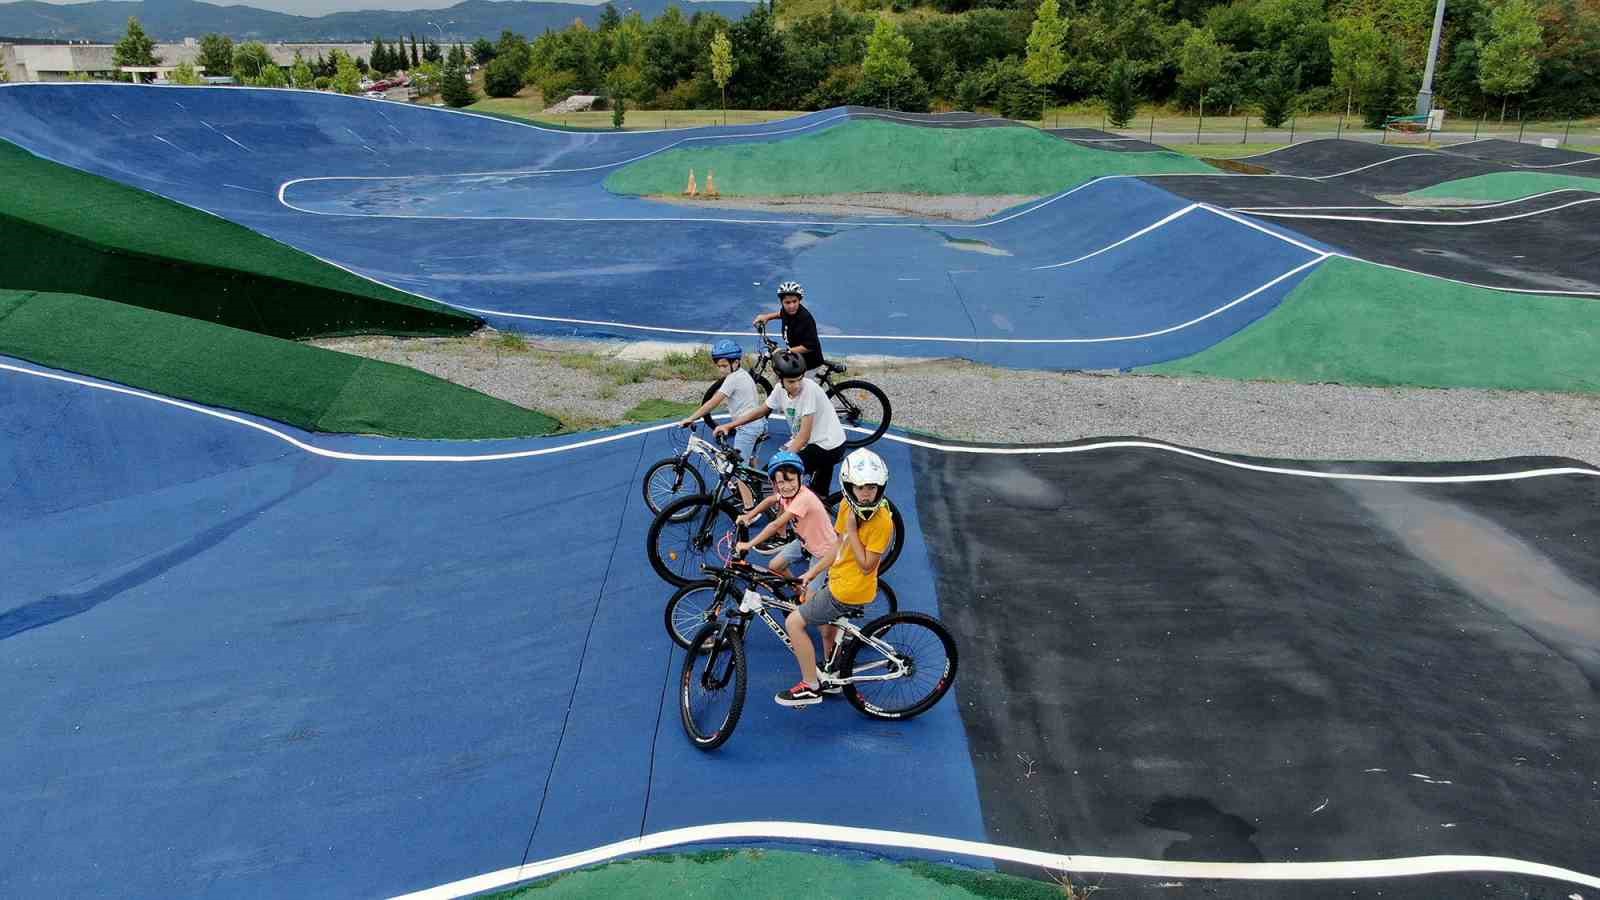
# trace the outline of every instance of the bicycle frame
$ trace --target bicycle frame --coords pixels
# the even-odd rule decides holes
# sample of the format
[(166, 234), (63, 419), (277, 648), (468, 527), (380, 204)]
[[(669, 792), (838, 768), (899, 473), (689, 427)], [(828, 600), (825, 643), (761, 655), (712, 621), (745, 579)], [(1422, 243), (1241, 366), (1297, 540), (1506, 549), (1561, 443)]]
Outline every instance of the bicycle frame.
[[(716, 576), (719, 583), (718, 593), (711, 610), (712, 616), (719, 616), (724, 612), (723, 603), (733, 600), (732, 593), (740, 582), (745, 586), (744, 603), (733, 601), (733, 608), (718, 631), (718, 641), (723, 640), (729, 628), (744, 632), (750, 618), (760, 618), (792, 653), (794, 646), (785, 628), (770, 611), (773, 607), (790, 613), (800, 606), (796, 599), (775, 596), (778, 591), (794, 589), (789, 580), (776, 575), (763, 576), (753, 570), (748, 574), (736, 572), (731, 568), (718, 569), (704, 565), (703, 570)], [(829, 623), (839, 628), (852, 638), (884, 654), (885, 661), (871, 664), (870, 668), (893, 666), (894, 671), (873, 675), (852, 675), (847, 678), (834, 679), (832, 683), (840, 685), (893, 680), (903, 677), (907, 666), (893, 646), (864, 632), (849, 619), (841, 617)], [(746, 609), (751, 594), (760, 600), (754, 609)], [(756, 586), (764, 587), (774, 595), (755, 590)]]

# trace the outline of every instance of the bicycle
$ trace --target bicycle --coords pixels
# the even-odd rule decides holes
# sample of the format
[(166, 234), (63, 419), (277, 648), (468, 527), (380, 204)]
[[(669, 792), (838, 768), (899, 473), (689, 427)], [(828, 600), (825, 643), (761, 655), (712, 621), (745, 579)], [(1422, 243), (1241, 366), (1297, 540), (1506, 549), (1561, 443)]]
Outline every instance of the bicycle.
[[(917, 612), (893, 612), (857, 626), (865, 611), (833, 620), (841, 632), (833, 653), (818, 670), (834, 673), (823, 679), (823, 690), (839, 689), (855, 709), (872, 718), (895, 721), (913, 718), (934, 706), (953, 684), (957, 669), (957, 647), (947, 628), (937, 618)], [(774, 595), (782, 577), (759, 571), (740, 560), (723, 567), (703, 566), (716, 585), (716, 599), (707, 623), (690, 640), (680, 675), (679, 710), (685, 732), (696, 747), (709, 752), (727, 741), (738, 723), (746, 697), (748, 668), (744, 639), (751, 618), (760, 618), (787, 647), (794, 648), (782, 624), (768, 611), (774, 607), (788, 613), (797, 607), (792, 601)]]
[[(854, 379), (833, 383), (830, 377), (834, 374), (846, 374), (848, 370), (844, 363), (826, 360), (817, 375), (817, 381), (832, 402), (836, 413), (847, 434), (844, 446), (853, 449), (874, 443), (885, 433), (890, 424), (891, 405), (883, 390), (864, 380)], [(750, 371), (760, 396), (770, 395), (774, 384), (765, 374), (772, 366), (773, 355), (785, 348), (767, 334), (766, 322), (757, 325), (757, 334), (764, 347)], [(723, 382), (718, 380), (706, 390), (701, 403), (709, 402)], [(704, 420), (707, 427), (715, 427), (711, 415), (707, 413)]]
[[(711, 460), (719, 479), (711, 491), (679, 497), (657, 511), (646, 535), (646, 550), (652, 567), (660, 577), (679, 588), (691, 583), (700, 566), (713, 557), (724, 563), (731, 559), (735, 522), (742, 512), (736, 482), (742, 481), (750, 487), (757, 502), (771, 493), (771, 485), (766, 473), (742, 463), (738, 451), (713, 444), (691, 433), (682, 454), (654, 463), (646, 473), (647, 505), (652, 475), (664, 466), (688, 465), (677, 461), (695, 454)], [(887, 505), (893, 524), (893, 536), (881, 559), (879, 572), (887, 572), (898, 559), (905, 543), (905, 520), (891, 499)], [(836, 519), (843, 499), (842, 491), (835, 491), (822, 501), (830, 516)], [(765, 554), (775, 552), (787, 540), (777, 535), (756, 549)]]
[[(683, 497), (707, 493), (705, 480), (698, 467), (696, 458), (714, 472), (720, 471), (723, 453), (727, 448), (700, 438), (692, 428), (687, 430), (672, 428), (668, 438), (678, 445), (680, 434), (684, 436), (674, 455), (655, 462), (646, 470), (642, 483), (645, 504), (652, 514), (658, 514), (674, 501)], [(759, 502), (770, 490), (770, 484), (764, 472), (741, 461), (735, 475), (750, 488), (754, 501)], [(768, 438), (766, 433), (756, 439), (757, 449)]]
[[(701, 579), (678, 588), (669, 599), (663, 611), (664, 622), (667, 632), (675, 644), (684, 649), (691, 648), (693, 638), (705, 625), (715, 620), (720, 597), (718, 593), (719, 582), (712, 579)], [(802, 586), (798, 578), (781, 576), (768, 571), (762, 583), (776, 595), (797, 608), (803, 601)], [(897, 595), (890, 584), (880, 576), (878, 597), (863, 606), (865, 619), (870, 620), (899, 611)]]

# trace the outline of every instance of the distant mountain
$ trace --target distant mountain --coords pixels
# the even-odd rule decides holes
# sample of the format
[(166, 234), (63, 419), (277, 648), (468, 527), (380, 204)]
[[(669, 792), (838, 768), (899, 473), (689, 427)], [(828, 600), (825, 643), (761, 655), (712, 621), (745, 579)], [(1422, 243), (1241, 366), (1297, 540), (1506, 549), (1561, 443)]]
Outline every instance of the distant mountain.
[[(107, 0), (65, 5), (22, 0), (0, 4), (0, 34), (43, 39), (112, 42), (122, 38), (128, 17), (138, 17), (147, 33), (159, 41), (176, 41), (209, 33), (225, 34), (237, 40), (288, 41), (367, 41), (377, 36), (391, 39), (402, 34), (437, 35), (428, 21), (455, 20), (444, 28), (447, 40), (470, 41), (480, 36), (494, 38), (507, 28), (531, 38), (548, 29), (563, 29), (577, 18), (594, 27), (602, 7), (575, 3), (469, 0), (444, 9), (401, 11), (370, 10), (336, 13), (318, 17), (304, 17), (241, 6), (221, 6), (190, 0)], [(619, 10), (635, 9), (648, 20), (656, 17), (670, 5), (678, 5), (686, 15), (705, 10), (738, 20), (755, 4), (733, 0), (670, 3), (666, 0), (630, 0), (615, 3)]]

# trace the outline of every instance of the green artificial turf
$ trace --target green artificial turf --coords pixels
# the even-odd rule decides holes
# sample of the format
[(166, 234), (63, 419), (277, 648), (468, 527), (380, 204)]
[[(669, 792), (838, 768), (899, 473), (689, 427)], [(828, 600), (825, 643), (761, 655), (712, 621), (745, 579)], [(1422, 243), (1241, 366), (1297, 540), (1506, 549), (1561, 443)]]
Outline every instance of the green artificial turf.
[(417, 296), (384, 287), (229, 221), (126, 185), (36, 157), (14, 144), (0, 140), (0, 288), (68, 293), (99, 297), (287, 338), (365, 333), (422, 335), (466, 334), (482, 324), (477, 318)]
[(1049, 194), (1074, 187), (1096, 177), (1115, 174), (1214, 173), (1214, 169), (1194, 159), (1172, 152), (1124, 153), (1084, 148), (1028, 127), (941, 129), (867, 120), (855, 121), (780, 141), (676, 149), (642, 159), (608, 176), (604, 186), (615, 193), (641, 195), (676, 194), (685, 188), (689, 170), (693, 169), (702, 188), (709, 170), (721, 195), (761, 196), (866, 192), (888, 192), (945, 195)]
[(1517, 199), (1560, 189), (1574, 189), (1600, 193), (1600, 178), (1573, 174), (1559, 174), (1552, 172), (1531, 172), (1510, 171), (1492, 173), (1444, 182), (1424, 189), (1410, 192), (1407, 196), (1420, 199), (1447, 199), (1480, 202), (1492, 202)]
[(1239, 379), (1388, 386), (1455, 387), (1600, 393), (1600, 366), (1596, 365), (1595, 347), (1600, 347), (1600, 300), (1520, 294), (1470, 286), (1342, 258), (1332, 258), (1320, 265), (1270, 314), (1201, 353), (1144, 368), (1146, 372)]
[(503, 438), (547, 434), (560, 428), (553, 418), (404, 367), (345, 354), (204, 321), (81, 295), (0, 290), (0, 352), (45, 366), (80, 373), (169, 396), (258, 415), (310, 431), (376, 434), (412, 438), (459, 439)]

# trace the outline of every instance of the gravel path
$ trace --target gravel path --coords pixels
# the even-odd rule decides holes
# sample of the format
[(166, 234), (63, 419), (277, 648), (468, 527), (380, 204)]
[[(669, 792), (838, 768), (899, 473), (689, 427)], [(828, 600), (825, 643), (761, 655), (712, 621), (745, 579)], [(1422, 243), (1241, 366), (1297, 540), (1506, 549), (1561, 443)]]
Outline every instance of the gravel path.
[[(1108, 436), (1141, 436), (1217, 451), (1287, 459), (1449, 461), (1549, 454), (1600, 463), (1600, 396), (1495, 391), (1377, 388), (995, 369), (958, 360), (907, 361), (848, 356), (852, 372), (877, 384), (891, 397), (895, 425), (956, 439), (1024, 443)], [(319, 346), (407, 365), (503, 399), (551, 413), (575, 429), (615, 423), (640, 400), (655, 398), (697, 403), (708, 381), (660, 379), (620, 385), (593, 369), (595, 359), (616, 358), (621, 370), (629, 359), (646, 359), (688, 346), (542, 339), (526, 341), (528, 350), (508, 350), (488, 330), (464, 339), (351, 338), (316, 342)]]

